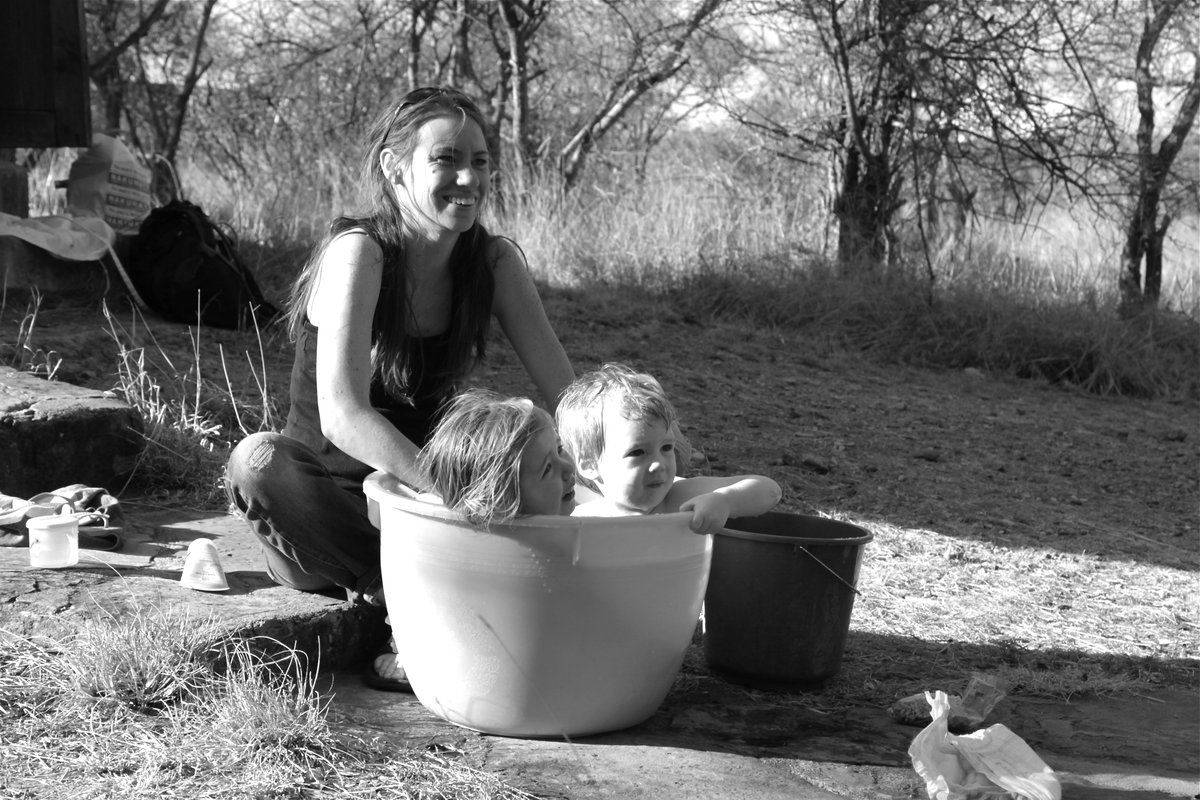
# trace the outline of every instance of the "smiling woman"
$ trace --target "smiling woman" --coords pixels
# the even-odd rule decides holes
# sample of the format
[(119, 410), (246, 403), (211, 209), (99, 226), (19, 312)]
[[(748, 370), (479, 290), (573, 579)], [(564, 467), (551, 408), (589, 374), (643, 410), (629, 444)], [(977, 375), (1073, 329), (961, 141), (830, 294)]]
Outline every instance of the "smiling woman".
[[(288, 302), (289, 329), (296, 343), (287, 422), (282, 433), (257, 433), (243, 440), (230, 455), (226, 483), (230, 498), (262, 543), (269, 575), (281, 584), (309, 592), (340, 588), (373, 604), (383, 604), (378, 532), (369, 521), (361, 481), (374, 470), (384, 471), (420, 491), (431, 487), (417, 460), (443, 406), (483, 357), (492, 318), (496, 319), (550, 409), (573, 376), (571, 365), (548, 320), (520, 249), (509, 240), (489, 234), (478, 220), (487, 198), (492, 160), (484, 117), (471, 99), (452, 88), (423, 88), (411, 92), (380, 116), (370, 132), (361, 183), (368, 209), (360, 215), (338, 217), (298, 277)], [(386, 688), (401, 688), (405, 672), (390, 652), (378, 659), (367, 679)]]
[(415, 151), (408, 158), (389, 147), (381, 154), (381, 169), (391, 176), (398, 193), (403, 193), (418, 218), (412, 221), (429, 240), (437, 240), (448, 234), (467, 232), (474, 223), (488, 191), (491, 161), (483, 132), (478, 124), (467, 124), (448, 118), (433, 119), (420, 129)]

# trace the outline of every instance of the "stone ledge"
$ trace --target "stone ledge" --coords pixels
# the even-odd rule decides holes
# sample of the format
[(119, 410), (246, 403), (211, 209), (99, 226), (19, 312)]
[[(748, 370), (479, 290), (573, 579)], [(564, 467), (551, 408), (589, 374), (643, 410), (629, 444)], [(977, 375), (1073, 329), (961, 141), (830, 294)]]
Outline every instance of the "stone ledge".
[[(352, 668), (362, 663), (385, 640), (384, 609), (348, 602), (342, 593), (317, 594), (300, 592), (276, 585), (264, 571), (258, 543), (243, 521), (229, 515), (153, 509), (123, 503), (127, 521), (124, 546), (112, 552), (81, 549), (79, 565), (62, 569), (31, 569), (28, 547), (0, 547), (0, 630), (20, 636), (68, 637), (83, 621), (162, 612), (185, 613), (190, 619), (214, 623), (219, 634), (257, 639), (256, 649), (270, 654), (288, 649), (299, 651), (314, 671)], [(190, 542), (203, 537), (214, 541), (230, 588), (223, 592), (204, 592), (186, 588), (180, 582)]]
[(0, 492), (17, 497), (26, 497), (75, 483), (117, 490), (132, 472), (144, 445), (144, 426), (142, 418), (134, 409), (111, 393), (48, 380), (7, 367), (0, 367)]

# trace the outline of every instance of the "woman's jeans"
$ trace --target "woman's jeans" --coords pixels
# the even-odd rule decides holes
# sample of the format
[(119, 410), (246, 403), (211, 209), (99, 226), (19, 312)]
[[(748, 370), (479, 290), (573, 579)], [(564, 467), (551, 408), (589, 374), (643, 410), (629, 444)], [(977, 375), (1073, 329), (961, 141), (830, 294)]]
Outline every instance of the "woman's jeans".
[(261, 431), (245, 438), (233, 449), (226, 470), (226, 488), (231, 504), (240, 511), (263, 546), (267, 572), (276, 583), (303, 591), (315, 592), (340, 587), (378, 605), (382, 599), (379, 531), (368, 521), (366, 500), (360, 486), (337, 481), (306, 445), (282, 434)]

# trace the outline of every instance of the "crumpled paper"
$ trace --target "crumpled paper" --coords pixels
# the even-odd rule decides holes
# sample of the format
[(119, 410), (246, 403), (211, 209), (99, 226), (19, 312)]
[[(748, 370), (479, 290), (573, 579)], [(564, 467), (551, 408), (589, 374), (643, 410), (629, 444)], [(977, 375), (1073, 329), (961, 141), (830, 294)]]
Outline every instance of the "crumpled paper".
[(930, 705), (932, 722), (915, 737), (908, 751), (916, 771), (925, 782), (927, 795), (932, 800), (999, 800), (1013, 798), (1024, 800), (1061, 800), (1061, 784), (1052, 769), (1018, 736), (1001, 723), (964, 735), (950, 734), (948, 726), (950, 702), (945, 692), (939, 690), (925, 695)]

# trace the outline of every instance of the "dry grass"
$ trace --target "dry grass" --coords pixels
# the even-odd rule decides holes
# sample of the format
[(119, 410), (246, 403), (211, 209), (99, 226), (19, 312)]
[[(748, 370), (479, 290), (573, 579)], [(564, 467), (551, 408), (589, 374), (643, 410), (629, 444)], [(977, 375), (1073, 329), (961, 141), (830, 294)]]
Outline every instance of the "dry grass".
[(1177, 400), (1200, 398), (1200, 322), (1188, 315), (1153, 309), (1131, 320), (1119, 320), (1114, 312), (1048, 299), (1038, 302), (966, 285), (933, 289), (922, 276), (901, 272), (848, 279), (820, 260), (800, 264), (772, 261), (750, 269), (733, 263), (700, 271), (662, 290), (671, 307), (691, 316), (738, 320), (753, 325), (808, 333), (826, 338), (834, 347), (865, 353), (884, 363), (905, 363), (923, 367), (959, 369), (974, 367), (989, 373), (1071, 384), (1098, 395), (1144, 397)]
[[(838, 673), (817, 690), (786, 695), (747, 690), (748, 695), (776, 708), (797, 707), (835, 715), (851, 705), (883, 709), (902, 698), (936, 689), (959, 695), (975, 675), (985, 675), (1009, 696), (1068, 702), (1075, 698), (1127, 694), (1150, 696), (1162, 689), (1200, 691), (1200, 598), (1195, 590), (1195, 575), (1200, 563), (1194, 551), (1176, 547), (1180, 568), (1167, 568), (1090, 554), (949, 538), (932, 530), (909, 528), (853, 515), (831, 515), (863, 527), (875, 535), (864, 551), (845, 653)], [(691, 652), (674, 690), (692, 692), (713, 678), (699, 653)]]
[(257, 642), (223, 640), (208, 623), (153, 609), (129, 619), (92, 621), (60, 639), (31, 639), (0, 632), (0, 796), (16, 800), (80, 800), (96, 798), (256, 798), (467, 798), (517, 800), (530, 796), (458, 761), (454, 752), (407, 750), (347, 735), (329, 725), (327, 704), (295, 654), (280, 656), (278, 642), (262, 649)]
[[(10, 343), (6, 341), (0, 342), (0, 364), (51, 380), (55, 378), (62, 361), (62, 355), (53, 350), (47, 351), (36, 345), (34, 337), (42, 297), (39, 291), (34, 288), (20, 322), (14, 341)], [(3, 296), (0, 300), (0, 319), (4, 315), (8, 299), (6, 285), (1, 289)]]
[(878, 521), (850, 519), (876, 535), (865, 551), (848, 661), (854, 664), (839, 681), (846, 686), (873, 681), (875, 696), (895, 698), (932, 688), (961, 689), (972, 671), (986, 672), (1008, 680), (1014, 693), (1066, 700), (1079, 693), (1150, 690), (1163, 684), (1200, 688), (1200, 607), (1195, 590), (1196, 554), (1178, 548), (1178, 569), (1091, 554), (951, 539), (929, 530), (907, 529)]
[[(170, 353), (157, 343), (149, 326), (135, 309), (132, 326), (142, 328), (142, 336), (121, 324), (105, 305), (102, 310), (116, 351), (117, 379), (115, 390), (144, 418), (146, 446), (133, 473), (142, 491), (149, 494), (176, 493), (176, 501), (190, 507), (221, 505), (223, 494), (219, 481), (230, 448), (243, 437), (258, 430), (275, 430), (282, 424), (268, 379), (263, 336), (256, 330), (257, 363), (249, 352), (244, 353), (256, 393), (250, 396), (234, 388), (224, 348), (218, 347), (219, 364), (207, 363), (201, 353), (200, 338), (208, 333), (201, 327), (187, 329), (191, 347), (188, 362), (176, 364)], [(133, 343), (149, 336), (154, 349)], [(219, 369), (219, 378), (212, 377)]]

